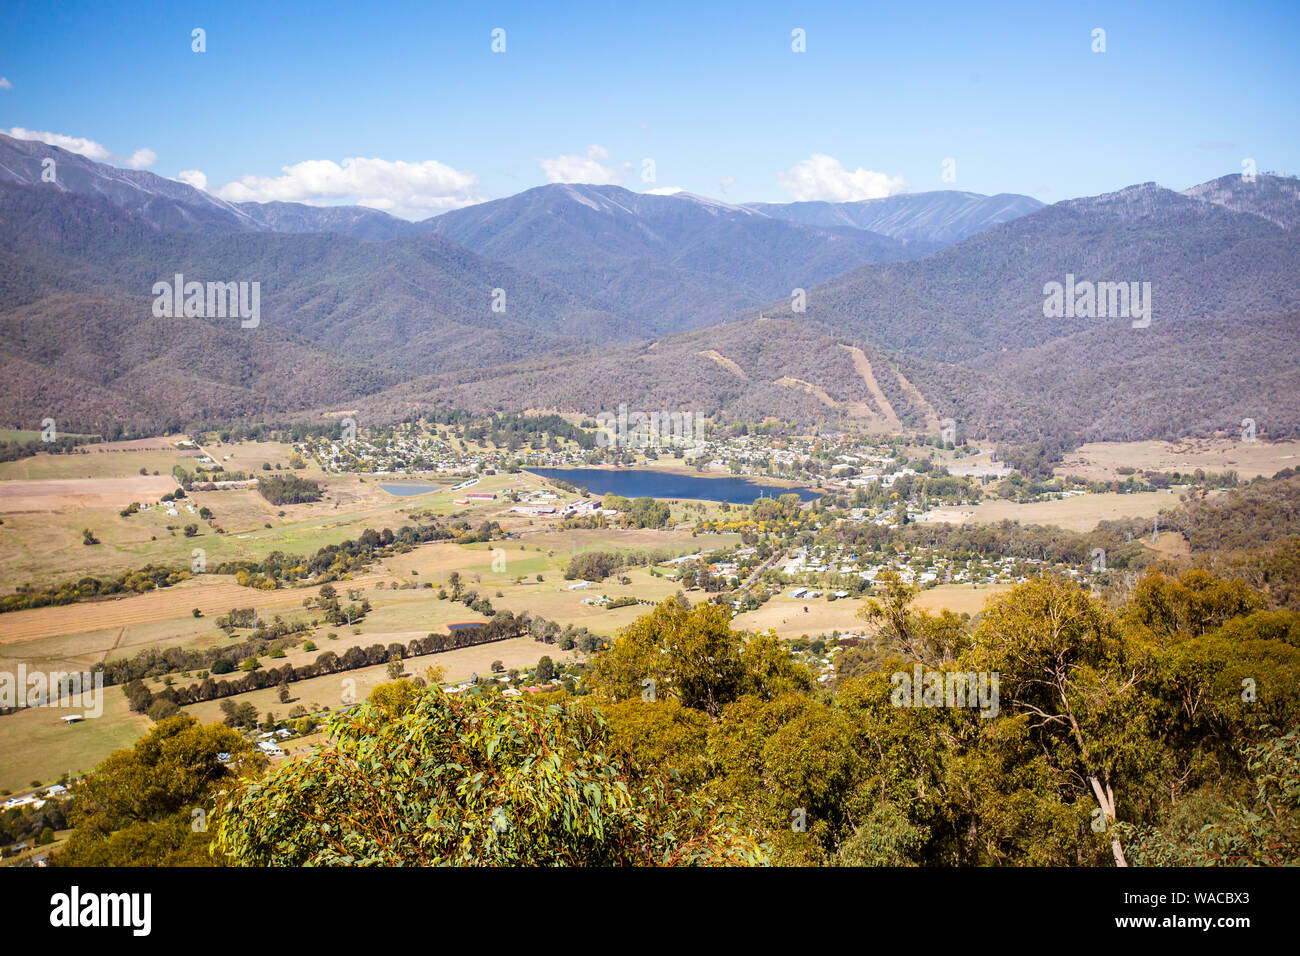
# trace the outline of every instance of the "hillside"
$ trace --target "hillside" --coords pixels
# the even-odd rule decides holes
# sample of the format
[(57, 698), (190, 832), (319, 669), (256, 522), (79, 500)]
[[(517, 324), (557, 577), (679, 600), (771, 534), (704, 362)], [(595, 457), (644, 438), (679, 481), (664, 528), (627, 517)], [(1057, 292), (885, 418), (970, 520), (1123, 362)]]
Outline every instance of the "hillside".
[(990, 196), (952, 190), (899, 195), (877, 199), (846, 202), (807, 201), (783, 204), (771, 203), (748, 203), (745, 207), (772, 217), (813, 226), (829, 227), (846, 226), (865, 230), (899, 239), (944, 244), (954, 243), (991, 227), (1033, 212), (1042, 207), (1042, 203), (1032, 197), (1010, 194)]
[(921, 257), (938, 247), (938, 243), (900, 240), (848, 227), (814, 227), (778, 220), (753, 210), (687, 194), (659, 195), (632, 192), (621, 187), (559, 184), (534, 188), (513, 196), (441, 214), (423, 224), (472, 250), (542, 277), (590, 299), (598, 308), (628, 316), (642, 327), (645, 335), (658, 335), (711, 324), (777, 297), (789, 298), (795, 288), (807, 288), (863, 264)]
[[(121, 169), (39, 141), (20, 139), (0, 133), (0, 183), (49, 187), (63, 192), (102, 197), (117, 207), (155, 225), (180, 231), (219, 233), (251, 231), (294, 232), (336, 232), (362, 239), (385, 239), (418, 234), (421, 230), (413, 224), (373, 209), (356, 206), (311, 206), (299, 203), (231, 203), (188, 184), (143, 170)], [(43, 175), (49, 168), (54, 180), (50, 181)]]
[[(774, 218), (770, 211), (685, 195), (642, 195), (615, 187), (547, 186), (403, 227), (414, 234), (384, 239), (388, 217), (352, 207), (203, 203), (176, 182), (157, 192), (143, 176), (114, 177), (92, 162), (82, 191), (0, 182), (0, 324), (6, 331), (2, 366), (12, 382), (0, 413), (15, 424), (55, 414), (84, 421), (170, 422), (358, 408), (373, 419), (403, 417), (427, 405), (509, 410), (529, 408), (591, 414), (621, 404), (694, 409), (718, 419), (856, 423), (875, 432), (934, 431), (949, 417), (969, 436), (1018, 441), (1050, 436), (1121, 440), (1233, 431), (1245, 417), (1274, 437), (1300, 431), (1300, 380), (1291, 355), (1300, 308), (1300, 239), (1293, 228), (1296, 181), (1262, 175), (1252, 184), (1228, 176), (1181, 194), (1149, 183), (1031, 211), (918, 259), (927, 242), (909, 242), (846, 225), (810, 226)], [(260, 282), (263, 323), (254, 333), (228, 320), (152, 320), (150, 289), (178, 272), (191, 279)], [(1071, 274), (1079, 281), (1151, 283), (1151, 326), (1110, 315), (1046, 318), (1044, 287)], [(951, 228), (972, 201), (994, 217), (1008, 198), (939, 192), (913, 197), (911, 227), (895, 202), (893, 228)], [(786, 214), (847, 216), (863, 204), (792, 204)], [(807, 288), (807, 312), (792, 311), (792, 288)], [(505, 312), (491, 308), (496, 289), (505, 294)]]
[[(128, 420), (264, 414), (292, 410), (327, 398), (346, 399), (436, 368), (465, 369), (627, 333), (617, 318), (601, 314), (565, 290), (474, 254), (437, 235), (374, 244), (334, 234), (210, 234), (165, 230), (117, 208), (101, 198), (0, 183), (0, 328), (4, 328), (3, 371), (13, 382), (0, 412), (7, 420), (115, 416)], [(262, 323), (255, 329), (241, 329), (236, 319), (154, 319), (152, 285), (180, 273), (192, 280), (260, 282)], [(507, 289), (505, 314), (491, 311), (493, 288)]]
[[(925, 359), (960, 362), (990, 352), (1035, 346), (1105, 324), (1131, 327), (1131, 321), (1110, 317), (1048, 318), (1044, 316), (1045, 284), (1065, 282), (1067, 274), (1093, 282), (1150, 282), (1154, 323), (1198, 316), (1249, 317), (1280, 313), (1300, 308), (1300, 242), (1294, 234), (1256, 215), (1234, 211), (1146, 183), (1106, 195), (1062, 202), (991, 229), (919, 261), (866, 266), (809, 290), (806, 318)], [(788, 313), (788, 303), (774, 302), (770, 307), (775, 314)]]

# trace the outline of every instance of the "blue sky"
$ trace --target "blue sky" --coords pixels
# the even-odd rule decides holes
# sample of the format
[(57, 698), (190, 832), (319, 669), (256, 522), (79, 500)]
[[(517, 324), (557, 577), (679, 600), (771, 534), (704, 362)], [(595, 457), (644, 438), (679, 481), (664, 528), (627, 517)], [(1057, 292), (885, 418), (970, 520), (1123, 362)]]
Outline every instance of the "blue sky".
[[(199, 183), (227, 198), (365, 203), (413, 217), (559, 180), (620, 182), (632, 189), (683, 189), (736, 202), (866, 198), (891, 192), (955, 188), (985, 193), (1020, 192), (1051, 202), (1150, 180), (1178, 189), (1234, 171), (1250, 156), (1261, 170), (1300, 171), (1300, 2), (1287, 3), (770, 3), (357, 4), (345, 3), (52, 4), (7, 0), (0, 38), (0, 129), (79, 138), (89, 156)], [(194, 27), (206, 30), (207, 53), (191, 51)], [(505, 53), (490, 50), (494, 28), (505, 29)], [(1093, 53), (1093, 29), (1105, 29), (1106, 52)], [(795, 28), (806, 32), (806, 53), (791, 51)], [(942, 180), (943, 160), (953, 159), (954, 181)], [(646, 158), (654, 160), (654, 181), (642, 180)]]

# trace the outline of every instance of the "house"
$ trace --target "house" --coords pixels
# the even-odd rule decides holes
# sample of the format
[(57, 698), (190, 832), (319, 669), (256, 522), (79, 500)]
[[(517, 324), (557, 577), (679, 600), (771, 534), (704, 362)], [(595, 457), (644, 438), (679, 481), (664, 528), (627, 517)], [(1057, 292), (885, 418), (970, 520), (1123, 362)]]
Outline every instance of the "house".
[(59, 796), (67, 792), (67, 788), (65, 786), (56, 784), (50, 787), (46, 790), (44, 795), (48, 798)]
[(84, 716), (80, 714), (74, 714), (72, 715), (67, 715), (60, 718), (66, 723), (64, 724), (70, 725), (84, 720)]

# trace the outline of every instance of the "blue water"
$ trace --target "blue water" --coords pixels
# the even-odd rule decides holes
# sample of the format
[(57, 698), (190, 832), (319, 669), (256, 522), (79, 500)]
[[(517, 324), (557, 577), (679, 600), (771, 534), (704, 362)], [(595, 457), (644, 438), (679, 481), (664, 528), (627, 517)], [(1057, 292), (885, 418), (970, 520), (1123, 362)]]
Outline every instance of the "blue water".
[(610, 492), (630, 498), (645, 497), (664, 499), (696, 499), (749, 505), (760, 497), (777, 497), (786, 493), (797, 493), (804, 502), (821, 497), (807, 488), (785, 488), (759, 484), (744, 478), (717, 478), (676, 474), (644, 469), (564, 469), (530, 468), (530, 472), (545, 478), (557, 478), (580, 488), (585, 488), (594, 495), (603, 495)]
[(411, 496), (423, 494), (435, 491), (444, 490), (447, 486), (430, 484), (408, 483), (400, 484), (384, 484), (378, 485), (381, 489), (391, 494), (399, 496)]

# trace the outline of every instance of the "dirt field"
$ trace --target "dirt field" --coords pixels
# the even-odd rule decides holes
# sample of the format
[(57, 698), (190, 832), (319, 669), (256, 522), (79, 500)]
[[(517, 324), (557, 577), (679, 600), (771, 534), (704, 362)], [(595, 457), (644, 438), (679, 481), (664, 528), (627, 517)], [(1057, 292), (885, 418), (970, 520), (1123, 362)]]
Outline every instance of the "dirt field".
[(153, 501), (178, 487), (171, 474), (116, 478), (25, 480), (0, 481), (0, 514), (67, 511), (108, 506), (122, 508), (134, 501)]
[[(857, 633), (866, 625), (856, 616), (864, 601), (847, 599), (830, 602), (820, 599), (809, 601), (790, 598), (783, 594), (772, 599), (759, 609), (739, 615), (733, 619), (733, 627), (753, 631), (775, 630), (780, 638), (811, 637), (833, 631)], [(991, 586), (943, 585), (920, 592), (915, 603), (916, 608), (932, 611), (947, 609), (959, 614), (965, 612), (973, 615), (981, 611), (989, 597), (1007, 591), (1011, 585), (1001, 584)]]
[[(301, 606), (303, 598), (316, 595), (318, 588), (259, 591), (237, 585), (231, 575), (200, 575), (174, 586), (120, 599), (32, 609), (0, 614), (0, 646), (66, 634), (79, 634), (107, 629), (128, 628), (190, 616), (192, 608), (198, 607), (207, 619), (223, 614), (237, 607), (254, 607), (268, 615)], [(377, 581), (389, 579), (386, 574), (369, 574), (338, 584), (339, 588), (372, 587)]]
[(1018, 521), (1024, 525), (1053, 525), (1069, 530), (1081, 531), (1094, 527), (1101, 521), (1128, 517), (1149, 518), (1178, 505), (1178, 494), (1166, 491), (1126, 494), (1105, 493), (1074, 496), (1058, 500), (1024, 503), (999, 499), (985, 500), (976, 505), (932, 509), (927, 515), (927, 522), (962, 524), (969, 523), (988, 524), (1005, 520)]
[(1245, 441), (1225, 439), (1188, 439), (1176, 443), (1153, 441), (1122, 443), (1087, 443), (1067, 456), (1056, 472), (1063, 475), (1075, 475), (1094, 480), (1114, 480), (1123, 478), (1118, 469), (1123, 467), (1164, 472), (1188, 472), (1200, 468), (1208, 472), (1237, 471), (1242, 478), (1270, 476), (1283, 469), (1300, 465), (1300, 442)]

